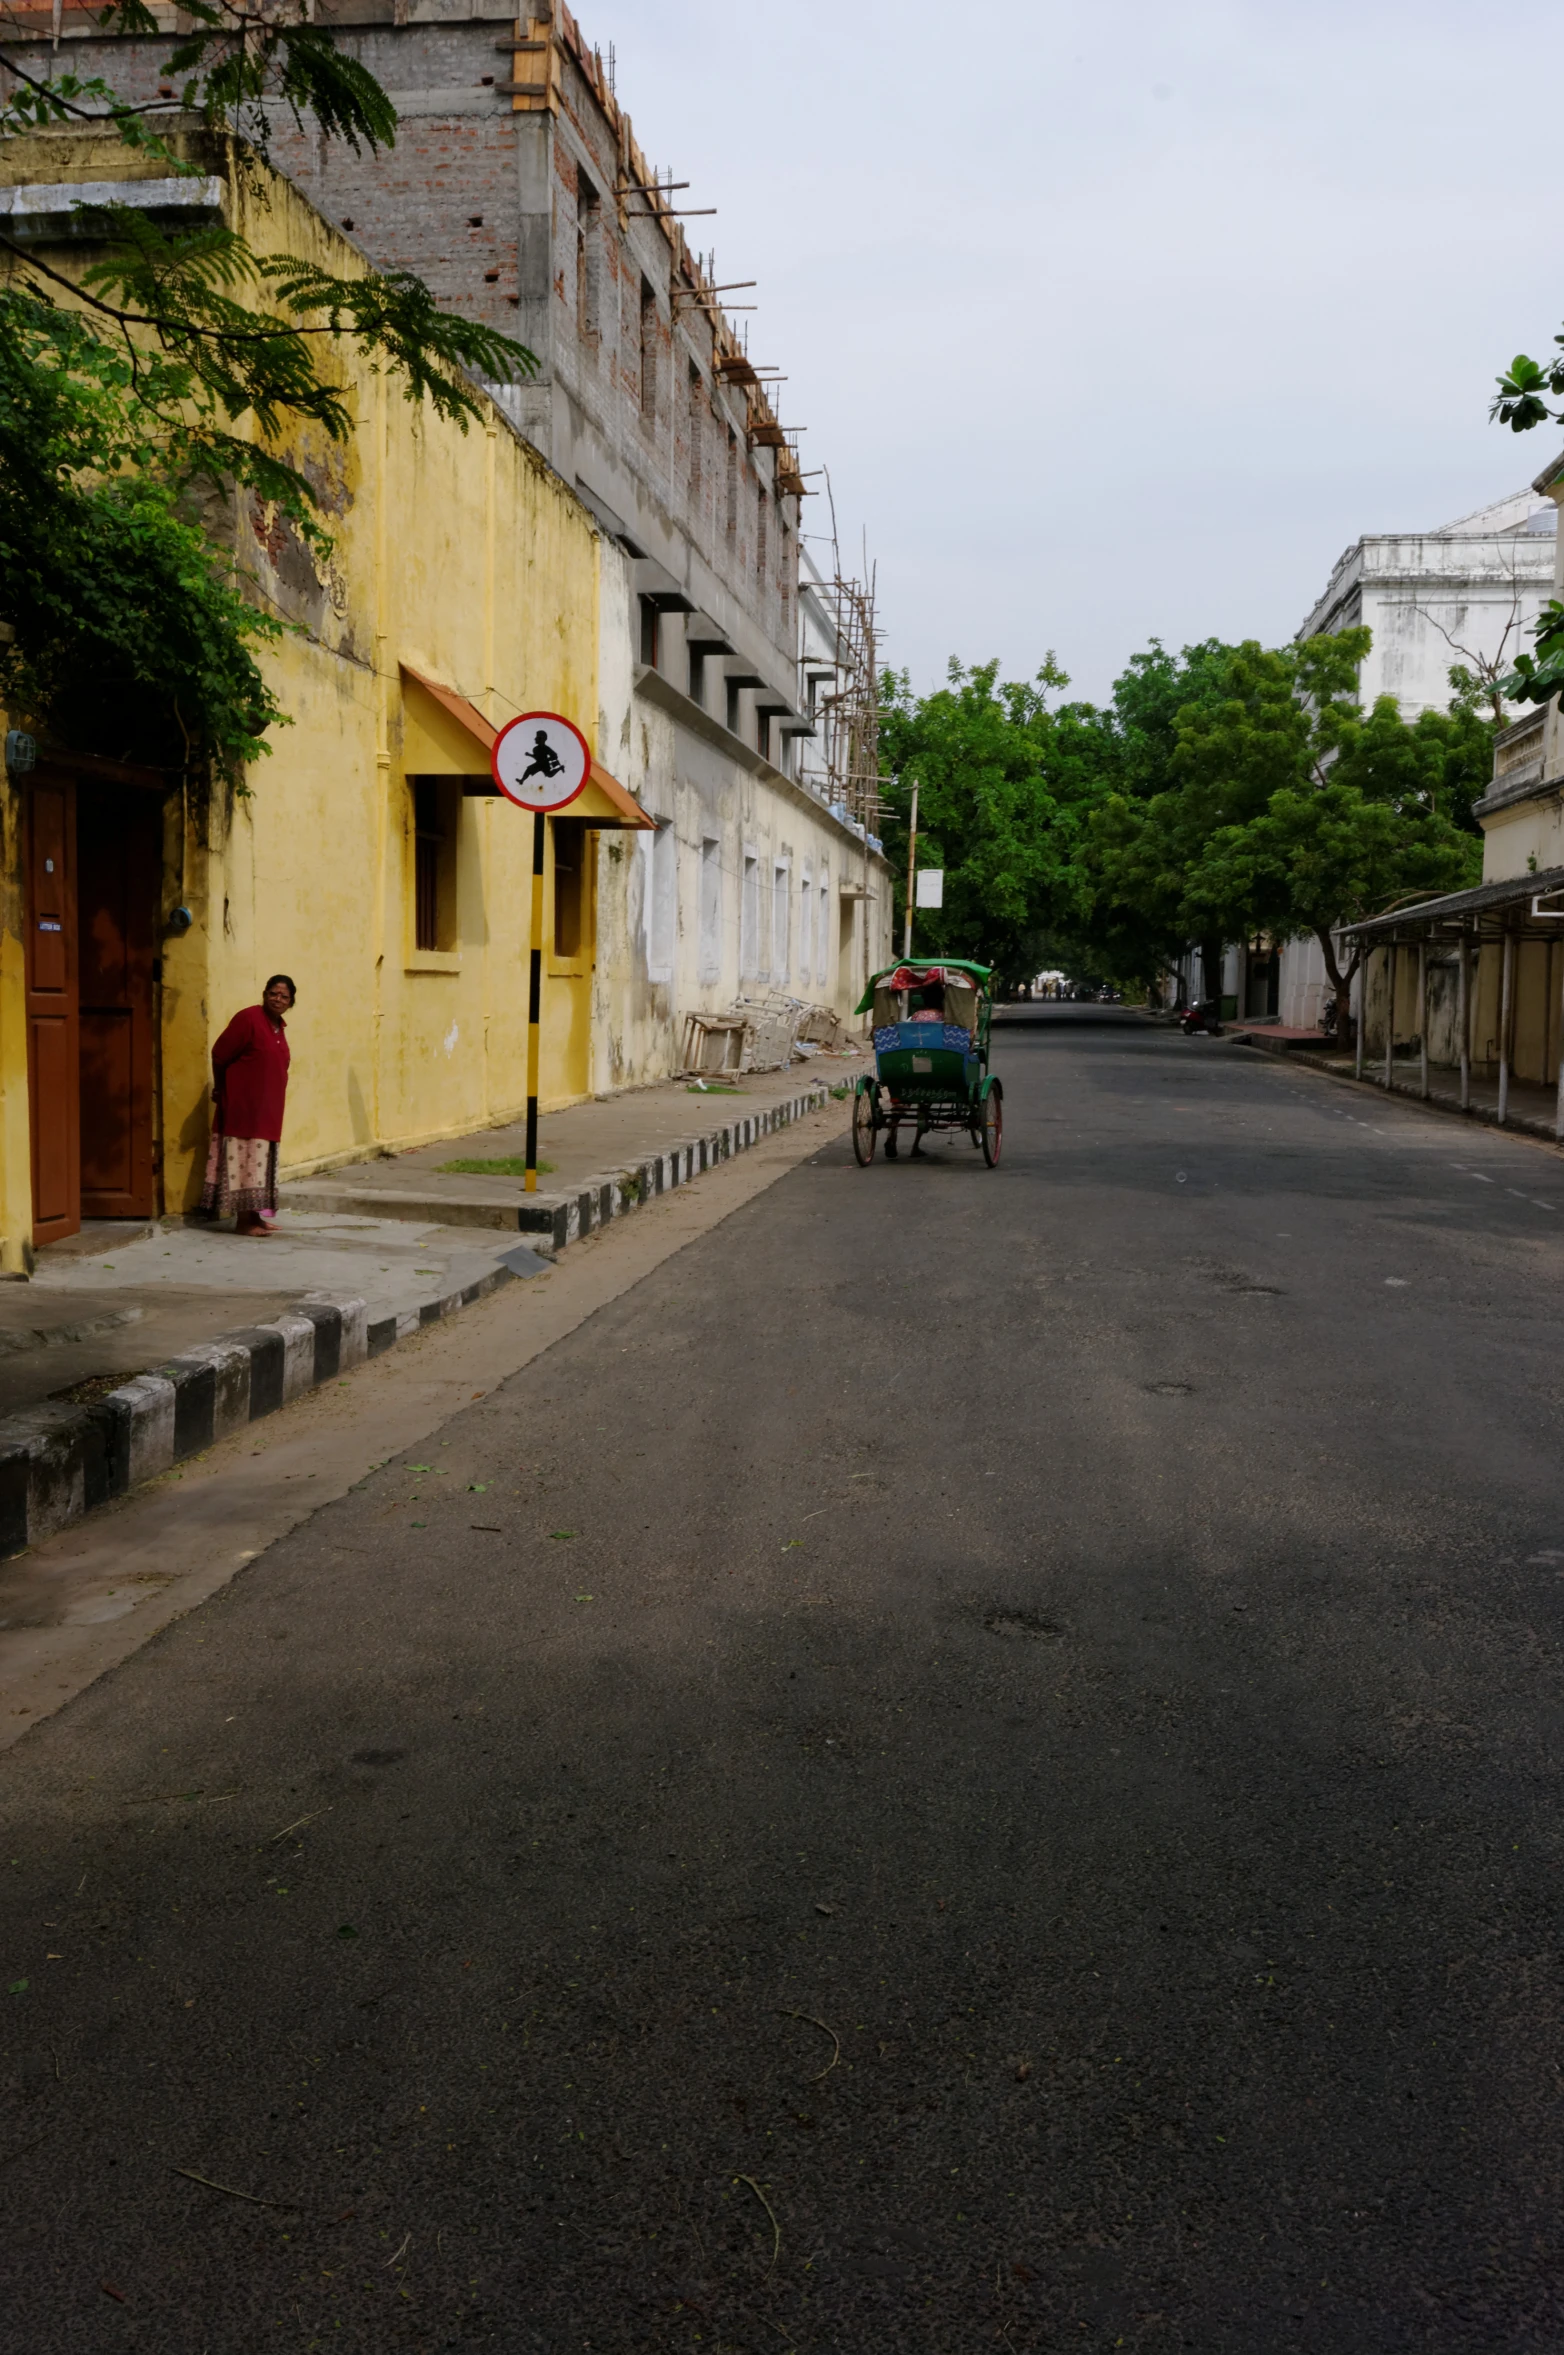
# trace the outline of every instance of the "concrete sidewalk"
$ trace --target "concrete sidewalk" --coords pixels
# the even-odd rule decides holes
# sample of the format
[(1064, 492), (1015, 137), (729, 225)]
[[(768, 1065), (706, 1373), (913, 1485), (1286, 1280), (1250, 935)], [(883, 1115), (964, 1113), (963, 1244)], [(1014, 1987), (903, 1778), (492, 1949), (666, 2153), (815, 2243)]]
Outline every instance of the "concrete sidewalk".
[[(544, 1248), (560, 1247), (598, 1222), (590, 1206), (613, 1181), (634, 1178), (652, 1164), (695, 1146), (723, 1129), (769, 1118), (810, 1086), (849, 1086), (865, 1064), (862, 1051), (850, 1049), (840, 1054), (818, 1053), (803, 1066), (703, 1083), (676, 1081), (586, 1102), (545, 1116), (539, 1123), (539, 1191), (527, 1197), (519, 1171), (453, 1172), (444, 1165), (463, 1159), (521, 1163), (526, 1145), (523, 1121), (352, 1165), (286, 1185), (280, 1198), (288, 1211), (430, 1221), (539, 1237)], [(697, 1154), (685, 1177), (708, 1164)]]
[(32, 1281), (0, 1284), (0, 1559), (319, 1383), (517, 1278), (538, 1275), (571, 1242), (740, 1152), (851, 1086), (864, 1057), (852, 1051), (702, 1089), (678, 1081), (552, 1114), (542, 1126), (541, 1157), (555, 1166), (530, 1198), (519, 1175), (448, 1172), (441, 1163), (519, 1156), (523, 1141), (515, 1127), (492, 1129), (284, 1186), (275, 1233), (259, 1243), (202, 1222), (100, 1222), (42, 1253)]
[[(1398, 1047), (1392, 1065), (1391, 1093), (1437, 1110), (1498, 1126), (1498, 1078), (1475, 1070), (1469, 1081), (1469, 1105), (1461, 1106), (1459, 1067), (1430, 1064), (1428, 1096), (1422, 1094), (1418, 1053)], [(1340, 1055), (1314, 1032), (1315, 1053), (1294, 1044), (1290, 1033), (1278, 1038), (1274, 1030), (1255, 1026), (1243, 1032), (1236, 1028), (1228, 1034), (1238, 1043), (1280, 1054), (1330, 1074), (1384, 1092), (1384, 1052), (1366, 1059), (1360, 1082), (1353, 1055)], [(1549, 1143), (1558, 1143), (1558, 1088), (1512, 1078), (1509, 1084), (1505, 1127)]]

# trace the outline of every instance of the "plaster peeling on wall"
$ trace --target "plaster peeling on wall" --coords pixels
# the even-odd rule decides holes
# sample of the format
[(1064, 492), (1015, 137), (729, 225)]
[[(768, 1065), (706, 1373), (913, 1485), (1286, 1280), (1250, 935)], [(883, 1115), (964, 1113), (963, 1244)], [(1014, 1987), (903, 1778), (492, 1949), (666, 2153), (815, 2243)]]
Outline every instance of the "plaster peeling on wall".
[(459, 1023), (453, 1020), (452, 1025), (442, 1041), (443, 1050), (448, 1058), (454, 1054), (459, 1038)]

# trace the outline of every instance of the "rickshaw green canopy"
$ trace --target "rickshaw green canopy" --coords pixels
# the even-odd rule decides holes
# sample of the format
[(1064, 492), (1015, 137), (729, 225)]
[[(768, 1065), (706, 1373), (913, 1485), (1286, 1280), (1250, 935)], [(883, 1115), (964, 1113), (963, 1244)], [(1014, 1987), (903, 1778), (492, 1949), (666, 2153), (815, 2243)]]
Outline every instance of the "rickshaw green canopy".
[(905, 971), (909, 977), (907, 986), (916, 987), (941, 980), (947, 973), (969, 977), (972, 986), (981, 991), (986, 990), (993, 968), (983, 963), (939, 957), (925, 959), (911, 958), (899, 960), (871, 976), (863, 996), (854, 1010), (860, 1016), (873, 1010), (876, 988), (891, 982), (892, 977)]
[(875, 1070), (859, 1078), (854, 1094), (852, 1135), (855, 1158), (867, 1168), (883, 1130), (887, 1160), (899, 1155), (898, 1131), (905, 1122), (915, 1128), (914, 1157), (920, 1155), (924, 1136), (936, 1129), (965, 1129), (991, 1169), (1000, 1158), (1003, 1084), (988, 1068), (992, 1003), (989, 991), (992, 967), (971, 960), (909, 957), (874, 974), (856, 1011), (871, 1014)]

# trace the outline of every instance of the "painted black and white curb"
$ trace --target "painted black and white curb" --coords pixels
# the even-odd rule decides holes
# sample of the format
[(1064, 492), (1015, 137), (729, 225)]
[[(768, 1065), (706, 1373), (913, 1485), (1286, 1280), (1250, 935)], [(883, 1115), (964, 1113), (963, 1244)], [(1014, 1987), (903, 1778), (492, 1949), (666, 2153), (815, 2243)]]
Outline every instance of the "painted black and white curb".
[(8, 1559), (314, 1387), (333, 1380), (512, 1281), (536, 1273), (567, 1244), (726, 1160), (830, 1099), (831, 1088), (819, 1085), (788, 1101), (736, 1119), (701, 1137), (681, 1141), (625, 1171), (591, 1180), (567, 1195), (535, 1195), (521, 1208), (521, 1227), (537, 1244), (519, 1243), (490, 1271), (460, 1290), (397, 1314), (371, 1319), (364, 1299), (311, 1293), (272, 1321), (199, 1344), (89, 1404), (46, 1403), (0, 1419), (0, 1560)]
[(594, 1177), (564, 1193), (538, 1193), (523, 1199), (517, 1215), (520, 1232), (539, 1240), (539, 1247), (555, 1253), (599, 1227), (737, 1155), (831, 1099), (832, 1086), (818, 1083), (795, 1097), (739, 1117), (707, 1133), (670, 1144), (659, 1153), (614, 1174)]

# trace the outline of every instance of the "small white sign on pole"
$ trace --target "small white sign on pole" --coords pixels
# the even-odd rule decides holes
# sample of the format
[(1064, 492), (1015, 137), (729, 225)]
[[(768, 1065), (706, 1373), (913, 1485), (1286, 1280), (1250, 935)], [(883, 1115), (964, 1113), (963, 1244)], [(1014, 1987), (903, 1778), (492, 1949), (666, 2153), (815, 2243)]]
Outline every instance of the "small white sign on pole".
[(916, 879), (915, 903), (918, 908), (940, 909), (943, 905), (944, 870), (924, 869), (918, 872)]

